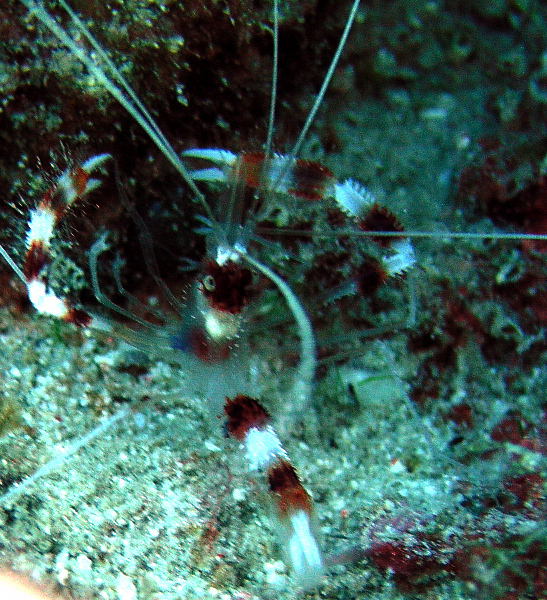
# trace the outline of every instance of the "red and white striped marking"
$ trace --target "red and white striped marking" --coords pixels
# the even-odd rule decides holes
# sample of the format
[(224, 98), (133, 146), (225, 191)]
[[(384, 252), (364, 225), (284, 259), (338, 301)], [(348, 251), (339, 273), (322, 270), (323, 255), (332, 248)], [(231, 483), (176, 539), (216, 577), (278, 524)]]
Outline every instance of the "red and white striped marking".
[(226, 398), (224, 409), (227, 419), (227, 431), (242, 443), (250, 471), (265, 473), (271, 498), (274, 505), (280, 543), (292, 567), (293, 574), (302, 588), (310, 588), (318, 583), (324, 571), (323, 559), (314, 531), (312, 500), (300, 482), (298, 475), (271, 424), (269, 414), (257, 400), (243, 395), (239, 395), (232, 399)]
[(290, 159), (283, 155), (276, 154), (270, 157), (260, 153), (245, 153), (237, 155), (223, 149), (188, 149), (181, 154), (183, 158), (212, 162), (216, 166), (191, 171), (192, 180), (199, 181), (235, 183), (242, 182), (252, 189), (261, 187), (274, 193), (285, 193), (311, 201), (318, 201), (333, 197), (340, 209), (354, 220), (357, 229), (364, 232), (371, 231), (393, 232), (394, 237), (378, 237), (374, 240), (389, 251), (382, 262), (386, 277), (400, 275), (404, 273), (414, 265), (415, 261), (414, 249), (410, 240), (404, 237), (403, 229), (391, 213), (377, 204), (373, 195), (363, 185), (349, 178), (343, 182), (338, 182), (330, 170), (316, 162), (298, 159)]
[(92, 172), (110, 158), (110, 154), (100, 154), (92, 157), (80, 165), (65, 171), (56, 182), (44, 195), (38, 206), (30, 211), (25, 243), (27, 249), (23, 268), (29, 300), (39, 313), (56, 317), (81, 327), (89, 326), (91, 318), (85, 311), (74, 308), (66, 299), (58, 296), (48, 286), (45, 270), (50, 259), (49, 255), (51, 240), (55, 234), (55, 230), (68, 208), (100, 185), (100, 181), (89, 177)]

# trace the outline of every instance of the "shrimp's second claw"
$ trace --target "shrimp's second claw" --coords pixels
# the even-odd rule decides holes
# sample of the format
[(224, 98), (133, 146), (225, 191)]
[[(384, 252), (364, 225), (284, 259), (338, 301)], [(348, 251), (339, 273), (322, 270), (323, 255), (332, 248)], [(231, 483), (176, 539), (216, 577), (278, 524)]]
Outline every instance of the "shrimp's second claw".
[(218, 167), (205, 168), (192, 171), (190, 173), (191, 178), (195, 181), (226, 182), (229, 174), (237, 159), (237, 155), (229, 151), (221, 149), (202, 149), (196, 148), (186, 150), (181, 153), (182, 159), (195, 159), (212, 162)]

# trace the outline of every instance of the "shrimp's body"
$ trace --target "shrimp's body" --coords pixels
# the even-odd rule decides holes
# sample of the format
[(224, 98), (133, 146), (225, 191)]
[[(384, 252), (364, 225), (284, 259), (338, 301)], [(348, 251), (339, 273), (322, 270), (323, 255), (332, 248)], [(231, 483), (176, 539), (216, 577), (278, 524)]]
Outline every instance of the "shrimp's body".
[[(63, 0), (54, 16), (43, 2), (21, 0), (29, 15), (16, 3), (8, 10), (30, 40), (14, 49), (22, 83), (6, 94), (8, 126), (21, 169), (59, 135), (87, 152), (30, 199), (17, 218), (6, 210), (15, 232), (2, 251), (40, 316), (5, 321), (4, 392), (19, 398), (25, 428), (3, 440), (1, 511), (7, 558), (74, 595), (137, 599), (289, 597), (294, 589), (321, 585), (324, 598), (361, 598), (365, 589), (438, 585), (452, 598), (464, 570), (459, 553), (473, 534), (490, 543), (487, 523), (462, 503), (458, 485), (482, 495), (481, 460), (458, 455), (459, 444), (482, 448), (484, 440), (529, 452), (527, 466), (543, 455), (539, 400), (519, 404), (513, 396), (534, 395), (544, 378), (540, 368), (545, 319), (545, 261), (531, 238), (522, 254), (515, 245), (526, 236), (499, 232), (487, 223), (467, 235), (463, 211), (450, 209), (447, 190), (456, 161), (446, 148), (466, 159), (471, 132), (446, 111), (425, 109), (418, 115), (391, 89), (392, 108), (370, 99), (369, 111), (356, 110), (361, 101), (352, 93), (344, 100), (343, 74), (351, 76), (350, 60), (338, 70), (335, 94), (325, 104), (311, 142), (288, 145), (300, 98), (282, 64), (290, 50), (280, 47), (280, 94), (287, 94), (271, 143), (262, 146), (267, 102), (260, 76), (269, 64), (270, 27), (249, 2), (201, 4), (187, 13), (175, 3), (94, 7), (78, 17)], [(302, 47), (318, 44), (310, 58), (324, 63), (323, 39), (290, 13), (282, 23), (300, 33)], [(480, 204), (497, 192), (503, 204), (512, 198), (486, 179), (500, 168), (490, 161), (479, 175), (492, 194), (484, 199), (473, 176), (465, 179)], [(224, 403), (228, 432), (242, 445), (248, 466), (242, 466), (221, 438), (218, 419)], [(257, 517), (268, 497), (286, 566)], [(321, 576), (344, 559), (369, 558), (352, 572)], [(354, 145), (338, 155), (322, 150), (338, 134)], [(416, 149), (405, 170), (395, 168), (410, 137)], [(511, 390), (512, 369), (537, 370), (520, 381), (525, 389)], [(55, 239), (64, 222), (77, 224), (68, 244)], [(42, 89), (61, 98), (56, 121), (51, 99), (32, 101)], [(207, 64), (213, 67), (219, 97), (199, 86), (208, 80)], [(515, 516), (494, 515), (501, 540)], [(23, 195), (14, 164), (5, 159), (13, 190)], [(52, 316), (82, 328), (82, 337), (51, 323)], [(532, 530), (537, 520), (529, 497), (522, 518)], [(24, 66), (34, 58), (44, 70), (26, 80)], [(13, 132), (40, 124), (43, 139)], [(137, 43), (139, 51), (124, 57), (124, 39)], [(362, 23), (350, 50), (357, 63)], [(301, 74), (301, 86), (315, 83), (313, 70)], [(540, 210), (530, 191), (524, 199), (529, 211)], [(335, 100), (353, 107), (340, 119)], [(433, 147), (441, 136), (446, 153), (438, 157)], [(509, 218), (513, 212), (504, 206), (492, 218)], [(454, 529), (444, 538), (430, 524)], [(542, 220), (530, 232), (542, 239)], [(369, 123), (394, 120), (384, 130)], [(270, 146), (280, 145), (287, 154), (275, 154)], [(383, 572), (373, 582), (371, 567)], [(54, 194), (62, 190), (62, 210)]]

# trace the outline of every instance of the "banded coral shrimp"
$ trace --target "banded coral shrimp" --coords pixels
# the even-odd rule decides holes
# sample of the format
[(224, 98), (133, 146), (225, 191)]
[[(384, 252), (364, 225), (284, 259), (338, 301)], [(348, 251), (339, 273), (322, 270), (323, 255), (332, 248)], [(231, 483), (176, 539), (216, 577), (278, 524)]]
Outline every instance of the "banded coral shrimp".
[[(22, 345), (11, 337), (12, 357), (21, 357), (7, 388), (38, 403), (42, 418), (61, 419), (58, 429), (42, 432), (54, 444), (72, 432), (90, 430), (93, 414), (77, 414), (80, 398), (98, 412), (128, 398), (151, 396), (165, 414), (143, 411), (126, 432), (116, 430), (116, 456), (101, 451), (86, 460), (85, 455), (55, 475), (54, 483), (43, 480), (44, 493), (30, 495), (5, 514), (21, 567), (43, 555), (58, 582), (75, 593), (85, 594), (86, 584), (94, 579), (98, 596), (194, 597), (190, 587), (209, 586), (203, 593), (233, 595), (248, 589), (259, 595), (267, 594), (266, 579), (270, 586), (287, 586), (269, 534), (264, 535), (242, 495), (249, 494), (245, 478), (229, 471), (230, 460), (219, 449), (218, 424), (211, 428), (207, 418), (199, 422), (200, 408), (190, 399), (181, 400), (181, 369), (159, 361), (136, 382), (123, 370), (139, 371), (133, 362), (125, 369), (108, 368), (112, 356), (103, 351), (107, 341), (88, 337), (81, 347), (65, 339), (66, 349), (54, 344), (50, 331), (41, 345), (41, 355), (22, 356)], [(465, 325), (476, 335), (486, 337), (485, 323), (477, 320), (466, 304), (455, 305), (450, 284), (433, 304), (436, 327), (445, 320), (445, 330), (430, 331), (420, 322), (411, 344), (429, 360), (404, 359), (406, 337), (367, 346), (355, 364), (326, 372), (327, 386), (317, 392), (336, 406), (335, 414), (316, 406), (326, 430), (315, 427), (311, 408), (306, 414), (309, 429), (296, 435), (289, 451), (302, 474), (317, 485), (308, 485), (316, 493), (331, 547), (344, 525), (358, 532), (368, 521), (376, 525), (369, 539), (378, 541), (370, 559), (380, 568), (390, 567), (399, 578), (418, 579), (413, 569), (433, 570), (422, 554), (433, 555), (433, 546), (421, 546), (422, 560), (418, 561), (407, 543), (408, 560), (398, 554), (393, 538), (378, 530), (383, 522), (408, 542), (412, 540), (410, 522), (419, 523), (419, 515), (439, 514), (459, 501), (451, 496), (455, 483), (473, 485), (457, 473), (439, 474), (439, 454), (463, 432), (475, 410), (481, 415), (481, 403), (465, 406), (464, 395), (475, 372), (465, 358), (476, 357), (463, 338)], [(443, 391), (425, 389), (430, 398), (450, 392), (443, 406), (430, 409), (423, 420), (434, 429), (428, 446), (421, 431), (408, 431), (410, 409), (402, 380), (412, 380), (417, 362)], [(372, 588), (394, 594), (389, 581), (369, 570), (363, 582), (342, 574), (327, 581), (321, 593), (335, 597), (359, 597)], [(529, 430), (534, 408), (526, 406), (524, 415), (496, 430), (499, 443), (509, 441), (522, 448), (533, 441)], [(41, 524), (43, 538), (34, 530), (36, 549), (21, 548), (26, 510)], [(472, 391), (489, 389), (484, 380), (495, 377), (499, 384), (507, 373), (497, 365), (498, 373), (482, 374)], [(459, 366), (447, 376), (441, 367), (452, 346)], [(509, 401), (506, 396), (484, 427), (494, 429)], [(416, 547), (439, 534), (430, 527), (414, 535)], [(104, 535), (98, 549), (87, 537), (91, 524)], [(103, 475), (103, 483), (89, 482), (85, 491), (79, 483), (84, 472), (91, 480), (93, 472)], [(423, 269), (430, 274), (440, 268), (427, 255), (420, 258)], [(22, 460), (28, 438), (14, 445), (12, 457)], [(100, 366), (81, 377), (75, 372), (84, 363)], [(260, 546), (273, 548), (255, 562), (250, 556)], [(399, 516), (403, 497), (413, 518)], [(21, 381), (23, 366), (32, 372), (34, 380)], [(29, 337), (39, 337), (44, 323), (38, 322)], [(170, 548), (169, 562), (162, 562), (160, 548)], [(465, 261), (468, 244), (452, 260)], [(29, 410), (27, 423), (42, 427)], [(502, 436), (512, 425), (516, 429), (510, 440)], [(306, 458), (306, 445), (313, 448), (314, 459)], [(61, 398), (50, 400), (53, 385)], [(369, 439), (366, 450), (360, 440), (365, 433)], [(503, 526), (503, 515), (497, 514), (496, 526)], [(468, 298), (470, 305), (480, 304), (477, 297)], [(540, 381), (530, 379), (530, 392)], [(214, 490), (219, 502), (208, 500)], [(70, 538), (63, 525), (74, 528)], [(420, 379), (411, 391), (421, 391)], [(465, 444), (477, 443), (478, 433)], [(146, 434), (137, 427), (145, 421)], [(415, 496), (429, 494), (421, 503)], [(73, 353), (79, 359), (71, 365)]]

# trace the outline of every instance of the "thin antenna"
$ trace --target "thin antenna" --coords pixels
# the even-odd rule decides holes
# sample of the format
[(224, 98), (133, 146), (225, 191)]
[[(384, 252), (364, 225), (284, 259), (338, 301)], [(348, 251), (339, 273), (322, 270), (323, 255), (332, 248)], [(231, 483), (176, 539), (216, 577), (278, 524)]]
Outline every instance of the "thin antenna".
[(0, 254), (12, 269), (19, 279), (26, 285), (29, 283), (27, 279), (22, 271), (14, 261), (2, 245), (0, 245)]
[(279, 41), (279, 25), (278, 4), (278, 0), (274, 0), (273, 19), (274, 17), (273, 44), (272, 85), (270, 103), (267, 138), (265, 148), (265, 153), (266, 157), (270, 157), (272, 154), (273, 138), (275, 122), (275, 113), (277, 92), (278, 76)]
[(252, 204), (248, 213), (252, 215), (256, 213), (258, 205), (260, 201), (261, 194), (265, 189), (267, 185), (267, 177), (264, 175), (268, 164), (273, 157), (273, 139), (275, 123), (275, 113), (277, 93), (278, 78), (279, 28), (278, 0), (274, 0), (273, 15), (274, 26), (273, 35), (273, 53), (272, 76), (272, 84), (270, 102), (267, 137), (264, 149), (265, 153), (265, 160), (263, 166), (263, 175), (262, 180), (259, 186), (255, 191)]
[(24, 492), (39, 479), (47, 475), (61, 465), (68, 461), (77, 451), (91, 442), (113, 426), (119, 421), (129, 415), (133, 407), (126, 407), (109, 417), (96, 427), (79, 439), (72, 443), (62, 452), (53, 456), (48, 462), (41, 466), (38, 470), (18, 484), (0, 496), (0, 504), (3, 504), (16, 498)]
[(327, 89), (330, 83), (347, 40), (360, 4), (360, 0), (354, 0), (351, 10), (347, 19), (346, 24), (337, 48), (326, 75), (320, 90), (316, 97), (314, 104), (309, 114), (297, 140), (294, 145), (290, 153), (286, 158), (285, 163), (278, 176), (272, 188), (275, 192), (278, 184), (282, 181), (295, 158), (296, 158), (300, 150), (318, 110), (323, 101)]
[[(442, 231), (437, 232), (423, 231), (406, 231), (398, 233), (391, 231), (364, 231), (340, 229), (336, 231), (336, 236), (366, 237), (365, 238), (377, 237), (396, 238), (449, 239), (508, 240), (520, 241), (531, 240), (547, 240), (547, 234), (505, 233), (474, 233)], [(314, 232), (311, 235), (309, 230), (302, 230), (286, 228), (264, 229), (258, 228), (255, 233), (259, 235), (263, 232), (269, 236), (308, 236), (313, 235), (314, 239), (332, 238), (333, 232)]]

